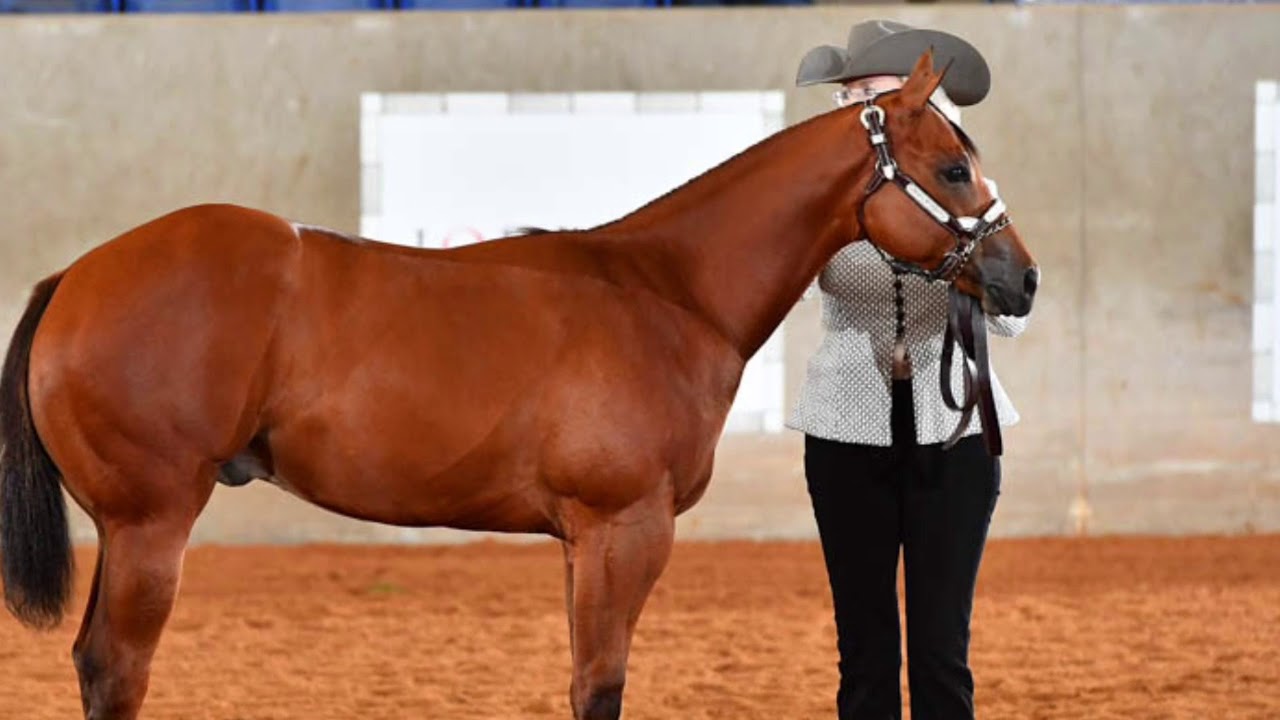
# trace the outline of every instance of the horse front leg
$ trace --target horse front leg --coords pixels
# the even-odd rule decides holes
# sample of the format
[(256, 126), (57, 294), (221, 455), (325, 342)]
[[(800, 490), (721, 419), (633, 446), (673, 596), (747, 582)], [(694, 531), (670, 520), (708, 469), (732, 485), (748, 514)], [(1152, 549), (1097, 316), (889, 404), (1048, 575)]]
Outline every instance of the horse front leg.
[(566, 541), (567, 596), (573, 667), (571, 702), (575, 720), (616, 720), (620, 717), (627, 662), (632, 635), (646, 598), (666, 565), (673, 543), (674, 521), (671, 503), (655, 500), (635, 504), (620, 512), (599, 516), (585, 509)]

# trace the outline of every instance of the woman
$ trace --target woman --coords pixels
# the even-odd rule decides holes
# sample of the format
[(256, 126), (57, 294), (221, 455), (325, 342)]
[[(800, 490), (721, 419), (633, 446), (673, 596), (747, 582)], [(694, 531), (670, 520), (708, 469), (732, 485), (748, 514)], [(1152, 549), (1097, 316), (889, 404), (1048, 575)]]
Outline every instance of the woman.
[[(841, 673), (837, 704), (840, 720), (902, 718), (900, 634), (896, 582), (898, 556), (902, 549), (905, 580), (908, 672), (913, 720), (973, 718), (973, 680), (968, 665), (969, 625), (977, 572), (1000, 485), (1000, 462), (987, 453), (976, 416), (963, 437), (951, 450), (941, 449), (959, 418), (942, 404), (939, 365), (948, 306), (947, 286), (911, 276), (901, 277), (906, 343), (913, 371), (910, 378), (894, 379), (892, 356), (896, 330), (895, 276), (870, 242), (856, 242), (836, 255), (820, 276), (824, 340), (812, 359), (789, 426), (806, 433), (805, 468), (833, 595)], [(932, 103), (955, 123), (960, 119), (957, 105), (973, 105), (985, 97), (991, 79), (984, 59), (970, 44), (954, 36), (886, 21), (869, 21), (852, 27), (847, 49), (825, 46), (811, 50), (801, 63), (796, 84), (837, 83), (836, 104), (847, 105), (899, 87), (922, 52), (933, 46), (937, 65), (952, 63)], [(1014, 424), (1018, 416), (992, 373), (992, 384), (1000, 425)], [(1017, 336), (1025, 327), (1024, 319), (988, 318), (988, 328), (998, 335)], [(962, 383), (957, 362), (952, 388)]]

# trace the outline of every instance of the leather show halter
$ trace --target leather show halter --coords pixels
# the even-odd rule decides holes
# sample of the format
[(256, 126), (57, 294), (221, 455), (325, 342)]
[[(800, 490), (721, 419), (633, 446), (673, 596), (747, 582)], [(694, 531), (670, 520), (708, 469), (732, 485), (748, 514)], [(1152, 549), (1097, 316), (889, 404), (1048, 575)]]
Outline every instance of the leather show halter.
[[(891, 257), (872, 242), (894, 274), (896, 330), (892, 369), (894, 379), (907, 379), (913, 376), (905, 339), (905, 316), (902, 275), (912, 274), (931, 281), (954, 282), (982, 241), (1011, 224), (1004, 203), (996, 196), (980, 217), (953, 216), (898, 166), (892, 155), (885, 126), (885, 112), (872, 97), (863, 102), (860, 120), (877, 155), (875, 171), (857, 211), (859, 224), (866, 235), (865, 207), (872, 195), (890, 183), (895, 184), (927, 214), (948, 231), (955, 239), (955, 246), (945, 254), (938, 267), (932, 270)], [(942, 398), (947, 407), (961, 414), (957, 427), (942, 446), (951, 449), (969, 427), (975, 406), (979, 412), (985, 445), (992, 457), (1002, 455), (1002, 439), (991, 386), (985, 319), (978, 300), (958, 291), (952, 284), (949, 290), (949, 312), (940, 365)], [(954, 346), (958, 339), (963, 353), (963, 394), (958, 402), (951, 384)]]

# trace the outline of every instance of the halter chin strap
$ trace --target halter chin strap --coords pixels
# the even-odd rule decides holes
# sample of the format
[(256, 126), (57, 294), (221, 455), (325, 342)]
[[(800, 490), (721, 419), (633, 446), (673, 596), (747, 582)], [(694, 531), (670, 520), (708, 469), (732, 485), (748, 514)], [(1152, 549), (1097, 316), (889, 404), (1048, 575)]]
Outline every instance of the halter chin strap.
[(885, 127), (885, 112), (872, 98), (864, 102), (860, 117), (861, 122), (869, 134), (871, 144), (877, 155), (876, 171), (866, 190), (858, 211), (859, 225), (866, 234), (865, 206), (872, 195), (888, 183), (897, 184), (911, 200), (927, 214), (946, 229), (956, 240), (956, 246), (946, 253), (940, 265), (931, 271), (917, 265), (893, 258), (877, 246), (878, 250), (895, 272), (922, 276), (929, 280), (953, 281), (960, 273), (982, 241), (1006, 228), (1010, 223), (1005, 204), (999, 197), (995, 197), (980, 217), (954, 216), (917, 183), (899, 168), (892, 155)]

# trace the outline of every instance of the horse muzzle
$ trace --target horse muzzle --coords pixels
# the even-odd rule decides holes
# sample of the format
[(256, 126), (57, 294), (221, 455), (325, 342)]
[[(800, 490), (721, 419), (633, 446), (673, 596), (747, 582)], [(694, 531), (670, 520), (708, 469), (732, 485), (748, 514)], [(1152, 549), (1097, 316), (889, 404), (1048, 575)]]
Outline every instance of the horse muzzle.
[(984, 277), (982, 299), (983, 311), (990, 315), (1000, 315), (1022, 317), (1030, 313), (1040, 282), (1040, 269), (1037, 265), (1019, 271), (1015, 270), (999, 273), (992, 277)]

